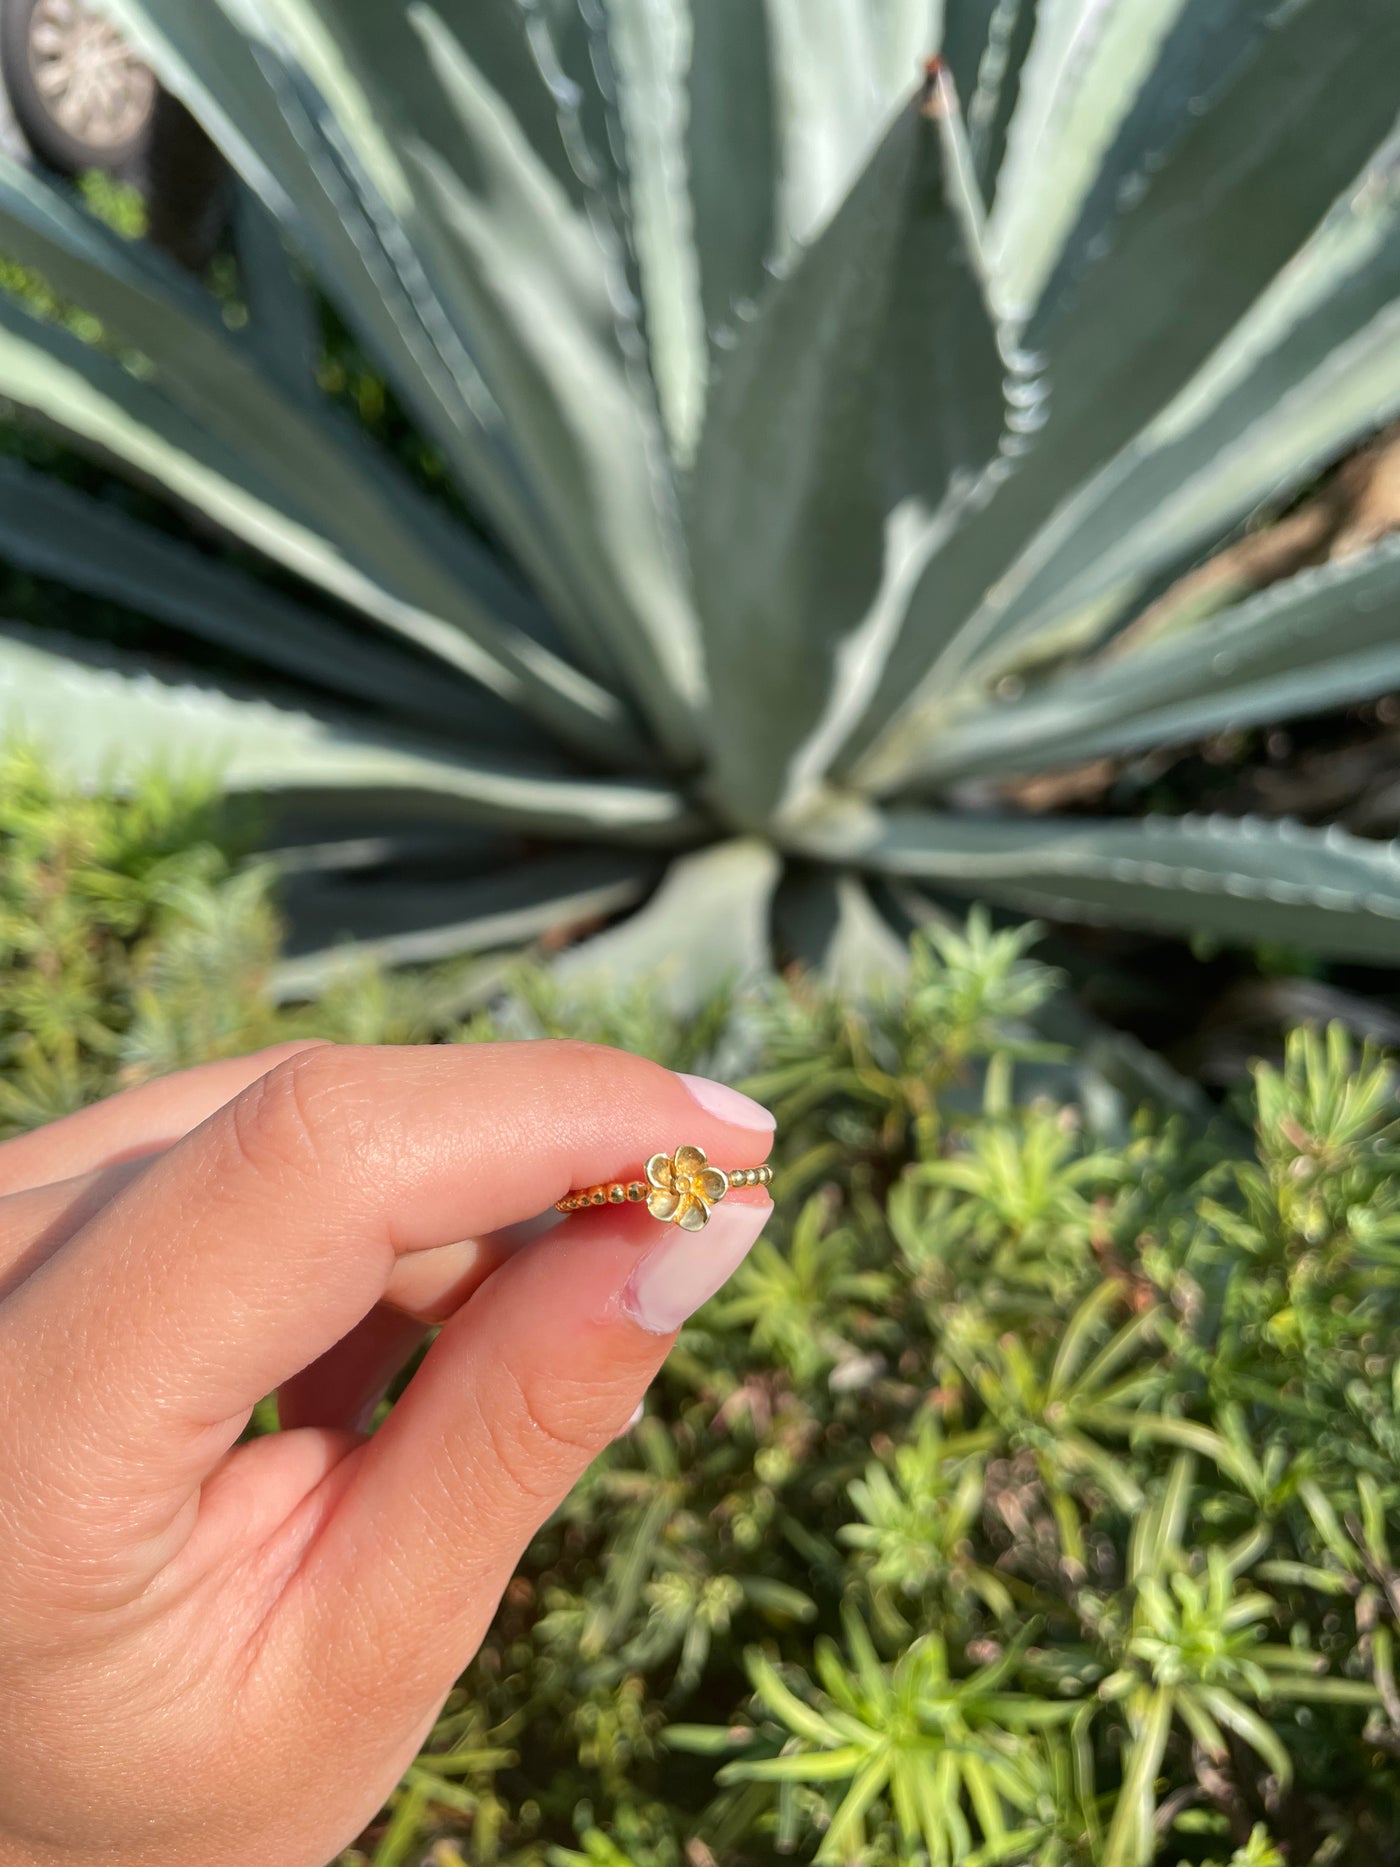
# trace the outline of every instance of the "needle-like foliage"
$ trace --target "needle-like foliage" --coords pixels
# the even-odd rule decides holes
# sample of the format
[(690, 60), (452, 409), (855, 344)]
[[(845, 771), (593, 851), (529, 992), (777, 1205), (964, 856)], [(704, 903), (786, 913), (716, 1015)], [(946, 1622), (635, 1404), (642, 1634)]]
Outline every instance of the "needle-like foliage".
[(1396, 1072), (1334, 1031), (1301, 1032), (1211, 1133), (1148, 1114), (1115, 1129), (1111, 1102), (1074, 1100), (1075, 1076), (1025, 1037), (1025, 1019), (1052, 982), (1019, 935), (973, 925), (912, 954), (913, 987), (861, 1011), (802, 979), (682, 1018), (638, 983), (623, 1000), (578, 1002), (537, 974), (360, 975), (311, 1012), (277, 1007), (277, 923), (263, 870), (243, 871), (207, 795), (158, 783), (118, 801), (73, 794), (19, 753), (0, 772), (7, 966), (1, 991), (3, 1115), (11, 1128), (155, 1070), (294, 1034), (475, 1042), (506, 1028), (627, 1040), (683, 1065), (714, 1071), (740, 1055), (779, 1111), (775, 1219), (747, 1269), (685, 1329), (635, 1428), (601, 1457), (527, 1554), (481, 1651), (386, 1809), (340, 1867), (754, 1867), (785, 1857), (870, 1867), (1178, 1867), (1400, 1867), (1400, 1696), (1394, 1664), (1400, 1608), (1400, 1418)]

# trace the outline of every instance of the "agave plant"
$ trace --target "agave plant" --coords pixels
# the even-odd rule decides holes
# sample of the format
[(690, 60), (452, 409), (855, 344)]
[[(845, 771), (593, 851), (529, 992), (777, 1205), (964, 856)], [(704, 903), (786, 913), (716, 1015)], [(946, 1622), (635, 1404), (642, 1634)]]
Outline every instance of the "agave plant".
[[(782, 950), (854, 968), (892, 951), (884, 929), (958, 893), (1034, 911), (1390, 959), (1400, 953), (1400, 855), (1377, 843), (1291, 824), (1201, 817), (1050, 817), (1017, 807), (1015, 778), (1370, 697), (1400, 682), (1400, 548), (1391, 543), (1310, 570), (1218, 613), (1155, 604), (1175, 573), (1400, 410), (1400, 171), (1390, 141), (1400, 99), (1400, 9), (1375, 0), (946, 0), (838, 0), (105, 0), (118, 22), (221, 147), (241, 181), (233, 304), (93, 220), (61, 189), (6, 165), (0, 178), (0, 245), (90, 318), (75, 331), (0, 304), (0, 393), (203, 522), (194, 542), (9, 460), (1, 463), (0, 546), (15, 563), (145, 612), (188, 642), (188, 665), (164, 670), (12, 629), (0, 644), (8, 706), (87, 773), (138, 750), (217, 763), (231, 786), (266, 798), (269, 839), (285, 853), (304, 954), (347, 936), (397, 957), (472, 950), (635, 910), (603, 937), (616, 965), (682, 952), (698, 981)], [(332, 305), (437, 457), (451, 497), (435, 497), (318, 387), (322, 304)], [(275, 579), (202, 548), (211, 527), (278, 569)]]

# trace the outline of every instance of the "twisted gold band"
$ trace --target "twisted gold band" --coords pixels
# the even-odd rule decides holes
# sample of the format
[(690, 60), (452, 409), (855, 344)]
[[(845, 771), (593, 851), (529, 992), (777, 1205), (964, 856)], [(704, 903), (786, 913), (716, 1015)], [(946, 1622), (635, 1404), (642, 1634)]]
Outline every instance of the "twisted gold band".
[(572, 1191), (555, 1205), (560, 1213), (572, 1213), (586, 1208), (645, 1202), (653, 1217), (695, 1232), (707, 1224), (711, 1209), (731, 1188), (770, 1185), (774, 1173), (769, 1165), (726, 1171), (709, 1165), (702, 1149), (688, 1145), (677, 1148), (673, 1154), (656, 1154), (648, 1160), (642, 1178), (618, 1180)]

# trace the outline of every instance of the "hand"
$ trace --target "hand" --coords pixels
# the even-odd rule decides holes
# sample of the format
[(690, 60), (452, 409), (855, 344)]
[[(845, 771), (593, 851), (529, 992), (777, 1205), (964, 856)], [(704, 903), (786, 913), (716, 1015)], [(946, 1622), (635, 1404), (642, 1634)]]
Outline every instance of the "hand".
[[(760, 1188), (731, 1191), (700, 1234), (657, 1224), (640, 1205), (578, 1213), (515, 1249), (502, 1230), (545, 1211), (570, 1188), (634, 1174), (647, 1155), (693, 1141), (728, 1168), (760, 1164), (770, 1150), (771, 1118), (738, 1094), (601, 1047), (545, 1042), (413, 1049), (308, 1048), (220, 1064), (150, 1085), (0, 1147), (0, 1858), (1, 1867), (189, 1867), (323, 1867), (371, 1818), (421, 1744), (454, 1680), (475, 1652), (524, 1546), (597, 1452), (625, 1427), (684, 1319), (743, 1259), (771, 1209)], [(421, 1337), (425, 1317), (446, 1321), (386, 1423), (369, 1439), (358, 1428)], [(253, 1404), (276, 1388), (284, 1431), (238, 1446)]]

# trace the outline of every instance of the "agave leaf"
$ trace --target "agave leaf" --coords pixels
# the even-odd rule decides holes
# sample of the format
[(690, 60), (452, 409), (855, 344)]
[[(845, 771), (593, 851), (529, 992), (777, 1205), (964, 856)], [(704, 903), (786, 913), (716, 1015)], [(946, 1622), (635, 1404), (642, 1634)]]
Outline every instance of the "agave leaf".
[(101, 653), (87, 644), (47, 635), (29, 640), (13, 629), (0, 638), (0, 715), (52, 755), (60, 767), (82, 782), (101, 782), (130, 769), (133, 757), (208, 770), (232, 793), (387, 792), (428, 801), (436, 815), (453, 805), (466, 821), (559, 835), (667, 844), (682, 840), (691, 827), (683, 801), (666, 787), (578, 777), (564, 769), (502, 755), (441, 755), (410, 740), (372, 734), (355, 721), (240, 697), (215, 685), (172, 685), (158, 679), (134, 658)]
[(1400, 957), (1400, 847), (1365, 841), (1334, 828), (1320, 832), (1294, 823), (1216, 817), (1150, 818), (1141, 821), (1081, 819), (1004, 819), (896, 812), (847, 855), (880, 872), (945, 883), (1023, 911), (1242, 941), (1258, 939), (1264, 912), (1271, 940), (1394, 964)]
[(270, 22), (259, 0), (234, 0), (231, 9), (218, 4), (192, 11), (165, 4), (165, 0), (94, 0), (95, 8), (111, 19), (134, 50), (158, 68), (164, 82), (178, 95), (241, 172), (252, 172), (254, 189), (282, 219), (292, 214), (295, 191), (315, 174), (315, 157), (301, 144), (277, 105), (276, 92), (268, 77), (265, 54), (271, 43)]
[(1087, 7), (1080, 0), (1037, 0), (1032, 41), (1021, 73), (1019, 105), (1009, 131), (996, 208), (988, 228), (989, 254), (1007, 310), (1022, 315), (1037, 304), (1095, 183), (1109, 170), (1107, 162), (1139, 99), (1164, 99), (1166, 124), (1184, 128), (1181, 93), (1163, 83), (1163, 53), (1172, 30), (1190, 8), (1190, 0), (1113, 0)]
[(1000, 276), (1013, 305), (1033, 309), (1040, 342), (1120, 213), (1125, 190), (1130, 199), (1166, 160), (1192, 119), (1222, 95), (1257, 51), (1278, 10), (1275, 0), (1236, 0), (1224, 7), (1211, 0), (1114, 0), (1087, 7), (1075, 0), (1043, 0), (1038, 10), (1034, 51), (1023, 78), (1024, 97), (1000, 207), (990, 236)]
[(739, 307), (749, 308), (772, 281), (765, 265), (784, 250), (781, 193), (783, 100), (774, 84), (775, 58), (768, 7), (753, 0), (692, 0), (692, 41), (685, 126), (691, 221), (706, 334), (711, 343), (728, 339)]
[(370, 870), (356, 878), (314, 872), (287, 878), (281, 894), (296, 935), (271, 984), (281, 998), (314, 997), (338, 976), (365, 964), (421, 963), (521, 944), (558, 929), (608, 916), (634, 904), (655, 876), (655, 860), (598, 850), (508, 867), (462, 879), (411, 880)]
[(631, 226), (645, 299), (652, 371), (673, 454), (683, 461), (690, 458), (702, 417), (707, 375), (707, 344), (693, 212), (687, 187), (687, 80), (692, 52), (692, 8), (689, 0), (611, 0), (607, 13), (609, 45), (618, 81), (619, 108), (629, 153)]
[(322, 346), (319, 310), (314, 289), (304, 277), (275, 217), (249, 188), (240, 185), (235, 196), (234, 223), (240, 289), (249, 311), (249, 339), (257, 353), (260, 365), (286, 395), (297, 397), (314, 394)]
[(773, 848), (756, 839), (736, 839), (675, 860), (651, 900), (624, 922), (566, 951), (555, 964), (564, 979), (616, 987), (642, 977), (653, 981), (664, 1000), (677, 1012), (692, 1009), (718, 988), (745, 986), (769, 971), (769, 908), (780, 865)]
[(11, 459), (0, 459), (0, 551), (12, 565), (122, 604), (336, 695), (398, 710), (411, 719), (456, 733), (469, 729), (476, 744), (530, 741), (530, 728), (500, 702), (489, 703), (479, 687), (446, 669), (435, 669), (387, 643), (351, 635), (343, 626), (131, 516), (115, 503), (95, 498)]
[[(1282, 10), (1270, 0), (1241, 0), (1224, 10), (1205, 0), (1151, 0), (1180, 16), (1151, 65), (1147, 109), (1131, 115), (1095, 177), (1104, 204), (1087, 228), (1076, 229), (1077, 248), (1024, 327), (1023, 339), (1033, 350), (1047, 349), (1052, 367), (1089, 358), (1098, 314), (1135, 311), (1140, 328), (1129, 337), (1139, 363), (1150, 363), (1145, 382), (1131, 381), (1136, 425), (1167, 400), (1159, 385), (1184, 381), (1183, 356), (1198, 363), (1311, 229), (1396, 123), (1396, 93), (1373, 61), (1400, 48), (1400, 21), (1383, 0), (1359, 0), (1342, 15), (1325, 0), (1299, 0)], [(1187, 289), (1168, 305), (1158, 288), (1162, 262), (1183, 246), (1204, 302), (1194, 304)], [(1108, 16), (1132, 25), (1117, 37), (1126, 48), (1141, 22), (1141, 7), (1120, 4)], [(1207, 251), (1209, 236), (1229, 231), (1237, 247), (1226, 255)], [(1272, 226), (1257, 230), (1250, 217), (1253, 205), (1267, 206)]]
[(1121, 613), (1147, 580), (1225, 530), (1263, 499), (1278, 500), (1400, 409), (1400, 171), (1394, 151), (1371, 167), (1172, 407), (1084, 489), (1038, 538), (1007, 581), (1014, 590), (983, 646), (982, 660), (1001, 661), (1074, 614), (1102, 604), (1109, 614)]
[(87, 448), (116, 458), (272, 558), (530, 714), (548, 723), (566, 742), (625, 756), (629, 735), (619, 702), (521, 632), (478, 613), (473, 640), (463, 629), (404, 600), (348, 560), (338, 547), (281, 505), (277, 490), (199, 423), (110, 357), (0, 301), (0, 391), (41, 414)]
[(483, 511), (499, 526), (559, 618), (578, 620), (567, 581), (558, 570), (558, 547), (528, 489), (522, 463), (472, 354), (436, 303), (430, 284), (389, 208), (362, 172), (347, 167), (345, 148), (321, 102), (294, 70), (261, 0), (217, 0), (193, 9), (180, 0), (99, 0), (176, 96), (182, 99), (308, 259), (351, 329), (379, 360), (404, 403), (445, 454)]
[[(1001, 421), (1003, 369), (969, 249), (968, 204), (961, 190), (946, 92), (930, 87), (917, 106), (904, 111), (830, 226), (746, 328), (713, 387), (692, 487), (690, 522), (693, 571), (717, 691), (715, 787), (741, 819), (779, 808), (820, 772), (827, 740), (841, 738), (900, 609), (899, 600), (962, 477), (981, 469), (995, 450)], [(755, 639), (765, 644), (761, 661), (750, 654)]]
[[(224, 367), (238, 367), (238, 355), (223, 324), (217, 301), (167, 256), (145, 242), (126, 239), (80, 207), (77, 201), (0, 149), (0, 233), (8, 256), (40, 271), (61, 296), (76, 300), (102, 320), (105, 332), (136, 348), (159, 350), (172, 371), (195, 381)], [(104, 295), (100, 306), (89, 303), (94, 290)]]
[(1039, 768), (1206, 736), (1227, 729), (1261, 725), (1372, 697), (1400, 686), (1400, 641), (1394, 619), (1400, 611), (1400, 539), (1366, 552), (1305, 571), (1194, 627), (1076, 668), (1011, 704), (986, 706), (959, 719), (931, 741), (917, 776), (929, 782)]
[(616, 0), (607, 0), (607, 40), (627, 145), (631, 232), (637, 246), (654, 374), (675, 453), (690, 461), (702, 418), (712, 344), (722, 351), (771, 284), (773, 270), (789, 264), (830, 218), (933, 47), (935, 6), (928, 0), (891, 0), (874, 11), (852, 0)]
[[(473, 343), (455, 324), (408, 231), (348, 141), (333, 111), (298, 65), (286, 41), (285, 22), (271, 16), (276, 0), (220, 0), (192, 11), (179, 0), (101, 0), (173, 92), (184, 100), (304, 253), (346, 322), (381, 365), (402, 400), (451, 463), (461, 484), (511, 547), (581, 657), (596, 669), (615, 674), (606, 645), (569, 570), (566, 552), (540, 504), (508, 422), (485, 383)], [(583, 59), (555, 78), (562, 90), (588, 69)]]
[(451, 873), (454, 880), (481, 876), (493, 867), (506, 868), (519, 854), (519, 845), (509, 831), (483, 829), (459, 821), (436, 827), (400, 799), (373, 793), (365, 801), (365, 817), (356, 816), (353, 826), (339, 825), (340, 834), (318, 808), (314, 817), (307, 816), (297, 799), (271, 798), (267, 804), (266, 854), (283, 876), (326, 875), (342, 880), (374, 870), (403, 872), (407, 867)]
[(874, 8), (865, 0), (767, 0), (774, 68), (772, 80), (779, 111), (780, 163), (778, 211), (782, 242), (773, 256), (784, 263), (817, 235), (838, 208), (911, 89), (924, 60), (936, 50), (936, 7), (927, 0), (885, 0)]
[(989, 209), (996, 200), (1009, 129), (1019, 98), (1026, 58), (1032, 43), (1038, 16), (1037, 0), (969, 0), (969, 4), (949, 6), (945, 21), (944, 49), (963, 99), (978, 182)]
[[(579, 0), (540, 0), (540, 9), (549, 27), (548, 54), (540, 62), (546, 66), (546, 100), (552, 114), (554, 136), (549, 135), (549, 118), (544, 119), (543, 153), (556, 152), (556, 172), (562, 187), (578, 191), (578, 199), (586, 204), (600, 189), (619, 204), (625, 199), (627, 188), (626, 153), (618, 134), (616, 75), (608, 47), (606, 14), (602, 8), (579, 4)], [(587, 158), (582, 175), (579, 168), (579, 147), (561, 133), (560, 106), (565, 103), (575, 111)], [(556, 62), (548, 69), (548, 57)]]
[(909, 948), (873, 899), (865, 879), (853, 872), (795, 865), (787, 869), (773, 898), (772, 935), (781, 958), (795, 960), (837, 988), (858, 997), (866, 995), (873, 985), (902, 978), (908, 971)]
[(948, 64), (965, 111), (977, 87), (979, 73), (993, 33), (995, 19), (1005, 0), (954, 0), (953, 4), (944, 6), (940, 52)]
[[(451, 523), (345, 420), (298, 394), (290, 398), (262, 365), (260, 353), (225, 330), (217, 303), (164, 256), (147, 245), (126, 241), (15, 163), (0, 157), (0, 234), (8, 250), (101, 320), (106, 334), (160, 360), (154, 371), (157, 386), (226, 448), (288, 513), (337, 543), (343, 554), (398, 595), (476, 637), (505, 661), (539, 655), (536, 643), (513, 641), (514, 631), (552, 635), (550, 622), (464, 529)], [(438, 651), (450, 657), (451, 633), (438, 631)]]
[(445, 319), (479, 360), (481, 375), (509, 426), (530, 486), (583, 599), (595, 642), (625, 676), (659, 740), (682, 758), (693, 751), (704, 686), (699, 646), (685, 591), (670, 483), (655, 408), (632, 358), (643, 342), (606, 200), (590, 210), (585, 149), (571, 189), (561, 183), (573, 105), (550, 92), (545, 61), (548, 24), (537, 15), (529, 35), (515, 0), (476, 0), (369, 9), (340, 0), (277, 0), (276, 15), (359, 167), (394, 210)]
[(1149, 186), (1120, 195), (1118, 217), (1104, 251), (1047, 333), (1029, 328), (1027, 343), (1045, 342), (1044, 359), (1053, 388), (1048, 408), (1025, 411), (1035, 437), (1022, 461), (929, 559), (863, 724), (841, 762), (846, 769), (898, 712), (905, 724), (878, 761), (881, 771), (898, 770), (903, 749), (919, 742), (948, 688), (984, 650), (1008, 593), (997, 582), (1031, 535), (1063, 501), (1176, 395), (1314, 228), (1340, 189), (1351, 182), (1394, 121), (1393, 61), (1400, 56), (1400, 13), (1385, 0), (1361, 0), (1341, 13), (1320, 0), (1271, 11), (1255, 55), (1232, 68), (1229, 83), (1205, 114), (1185, 111), (1185, 126)]
[(877, 8), (847, 0), (689, 0), (691, 53), (680, 111), (704, 323), (712, 344), (722, 353), (779, 273), (828, 221), (914, 83), (921, 61), (934, 51), (937, 7), (928, 0), (886, 0)]

